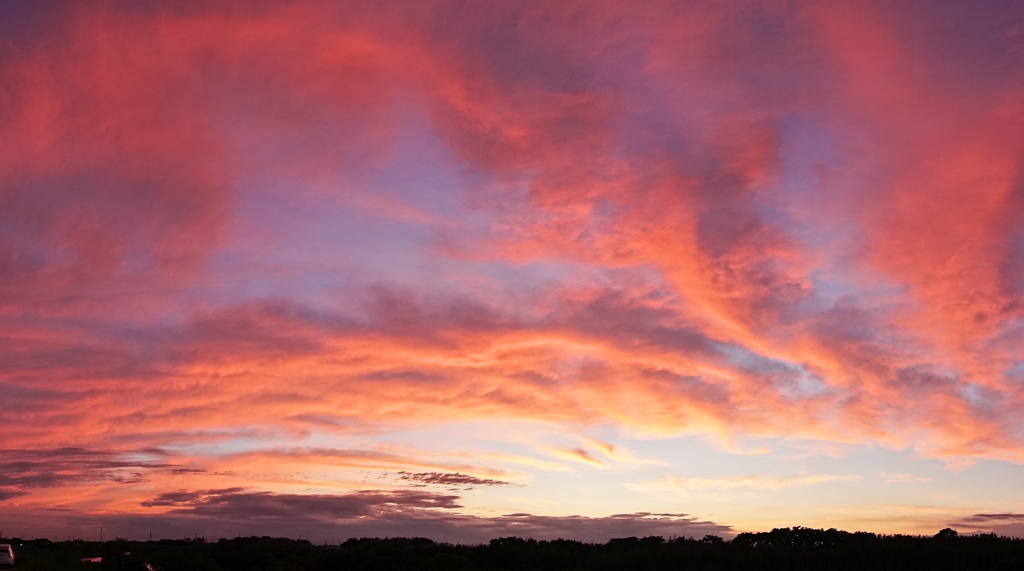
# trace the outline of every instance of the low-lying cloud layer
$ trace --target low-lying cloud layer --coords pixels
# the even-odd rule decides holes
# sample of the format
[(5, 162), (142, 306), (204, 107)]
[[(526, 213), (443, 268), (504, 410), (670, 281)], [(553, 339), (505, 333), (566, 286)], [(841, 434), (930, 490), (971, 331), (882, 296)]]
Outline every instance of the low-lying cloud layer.
[[(575, 538), (585, 541), (604, 542), (614, 537), (659, 535), (700, 537), (710, 534), (728, 537), (733, 533), (730, 527), (682, 514), (653, 514), (645, 512), (594, 518), (578, 516), (556, 517), (518, 513), (492, 517), (475, 516), (457, 512), (459, 496), (420, 492), (368, 490), (344, 495), (312, 495), (253, 492), (240, 488), (169, 492), (141, 504), (150, 510), (137, 514), (85, 514), (67, 510), (37, 510), (14, 508), (16, 515), (23, 520), (19, 527), (30, 532), (38, 525), (73, 533), (78, 538), (87, 538), (100, 526), (122, 537), (142, 539), (141, 533), (153, 532), (157, 537), (181, 537), (191, 535), (280, 535), (284, 529), (291, 536), (299, 536), (315, 541), (336, 541), (351, 537), (401, 537), (424, 536), (433, 539), (466, 543), (483, 543), (495, 537), (532, 537), (540, 539)], [(152, 510), (164, 510), (157, 515)]]
[(294, 514), (305, 514), (328, 518), (350, 518), (370, 515), (380, 511), (396, 511), (406, 508), (458, 508), (463, 507), (455, 502), (459, 496), (407, 491), (362, 491), (340, 496), (327, 496), (303, 494), (276, 494), (265, 492), (245, 492), (242, 487), (214, 490), (167, 492), (140, 504), (145, 507), (171, 507), (168, 513), (239, 519), (290, 516)]

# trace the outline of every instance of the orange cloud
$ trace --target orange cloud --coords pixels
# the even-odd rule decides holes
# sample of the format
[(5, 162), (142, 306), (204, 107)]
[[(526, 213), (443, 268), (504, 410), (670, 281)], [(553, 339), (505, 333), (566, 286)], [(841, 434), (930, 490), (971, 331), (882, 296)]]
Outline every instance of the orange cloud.
[[(70, 450), (54, 480), (22, 472), (0, 481), (0, 496), (59, 504), (66, 488), (93, 486), (88, 508), (135, 510), (145, 498), (170, 498), (180, 480), (207, 481), (193, 505), (232, 488), (231, 478), (251, 478), (256, 493), (305, 485), (358, 491), (360, 469), (530, 481), (519, 469), (559, 472), (637, 461), (617, 443), (581, 435), (597, 427), (633, 437), (709, 435), (732, 451), (744, 436), (901, 448), (954, 463), (985, 457), (1021, 462), (1022, 353), (1024, 100), (1019, 87), (1019, 33), (1003, 19), (911, 5), (652, 4), (643, 14), (616, 3), (479, 5), (441, 4), (373, 9), (327, 3), (132, 9), (117, 3), (60, 10), (34, 40), (12, 34), (0, 53), (0, 350), (4, 445), (13, 454)], [(532, 423), (576, 441), (460, 433), (451, 445), (415, 440), (444, 427), (489, 422)], [(139, 450), (159, 450), (174, 457), (158, 467)], [(946, 32), (952, 28), (964, 51), (950, 54)], [(109, 465), (79, 457), (94, 449)], [(456, 449), (477, 437), (473, 455)], [(735, 487), (786, 486), (743, 481)]]

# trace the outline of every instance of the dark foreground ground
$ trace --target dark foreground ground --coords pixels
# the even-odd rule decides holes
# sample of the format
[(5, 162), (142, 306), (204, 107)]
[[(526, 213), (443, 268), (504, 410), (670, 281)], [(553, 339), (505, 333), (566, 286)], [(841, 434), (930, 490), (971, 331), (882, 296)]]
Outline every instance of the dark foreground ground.
[[(103, 542), (0, 539), (15, 545), (19, 570), (145, 570), (149, 566), (156, 571), (195, 570), (267, 571), (276, 570), (662, 570), (674, 569), (713, 570), (724, 569), (749, 570), (1024, 570), (1024, 541), (991, 535), (959, 536), (951, 530), (944, 530), (934, 537), (853, 533), (797, 527), (741, 534), (729, 542), (710, 535), (700, 540), (684, 538), (668, 540), (658, 537), (614, 539), (604, 544), (590, 544), (567, 540), (541, 541), (502, 537), (484, 545), (469, 546), (438, 543), (423, 538), (353, 539), (334, 546), (314, 545), (307, 541), (265, 537), (239, 538), (209, 542), (201, 540), (168, 540), (141, 542), (119, 540)], [(104, 557), (101, 563), (81, 562), (86, 557)]]

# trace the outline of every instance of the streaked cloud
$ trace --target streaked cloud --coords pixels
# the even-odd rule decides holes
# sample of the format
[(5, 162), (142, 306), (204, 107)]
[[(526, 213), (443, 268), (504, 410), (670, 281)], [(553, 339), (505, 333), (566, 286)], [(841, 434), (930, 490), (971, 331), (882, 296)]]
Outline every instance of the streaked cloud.
[(164, 451), (157, 449), (138, 450), (121, 452), (87, 449), (79, 447), (67, 447), (50, 450), (0, 450), (0, 492), (5, 499), (28, 494), (38, 488), (50, 488), (79, 483), (113, 482), (124, 484), (146, 481), (147, 475), (155, 471), (162, 472), (177, 470)]
[(749, 475), (714, 478), (690, 478), (671, 475), (663, 476), (653, 483), (636, 485), (636, 489), (641, 490), (668, 491), (683, 494), (718, 493), (740, 492), (745, 493), (763, 491), (777, 491), (784, 488), (803, 487), (836, 482), (859, 482), (861, 478), (857, 475), (807, 474), (785, 477), (774, 477), (759, 475)]
[(912, 474), (879, 472), (879, 475), (888, 483), (922, 483), (932, 481), (933, 478), (918, 476)]
[(510, 482), (492, 479), (474, 477), (466, 474), (456, 473), (427, 472), (415, 473), (408, 473), (403, 471), (397, 473), (400, 480), (432, 485), (453, 486), (505, 486), (510, 485)]

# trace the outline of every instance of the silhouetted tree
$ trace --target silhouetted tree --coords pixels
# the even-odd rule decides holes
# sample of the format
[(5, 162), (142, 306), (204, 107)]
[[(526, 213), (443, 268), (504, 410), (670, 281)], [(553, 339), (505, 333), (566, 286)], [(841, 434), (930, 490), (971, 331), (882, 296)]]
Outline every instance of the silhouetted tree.
[[(355, 538), (335, 546), (315, 546), (306, 541), (267, 537), (248, 537), (206, 542), (190, 539), (141, 542), (118, 540), (103, 543), (81, 541), (15, 540), (20, 569), (103, 570), (141, 569), (147, 564), (162, 571), (268, 571), (272, 570), (345, 571), (377, 570), (464, 571), (484, 570), (505, 571), (608, 571), (625, 569), (710, 571), (715, 570), (828, 570), (916, 571), (1024, 569), (1024, 541), (988, 534), (962, 536), (947, 528), (932, 536), (888, 535), (797, 527), (738, 534), (731, 542), (710, 534), (701, 539), (677, 538), (667, 541), (660, 536), (616, 538), (600, 544), (561, 539), (551, 541), (508, 537), (497, 538), (483, 545), (454, 545), (423, 538)], [(103, 564), (83, 563), (80, 558), (103, 555)]]

